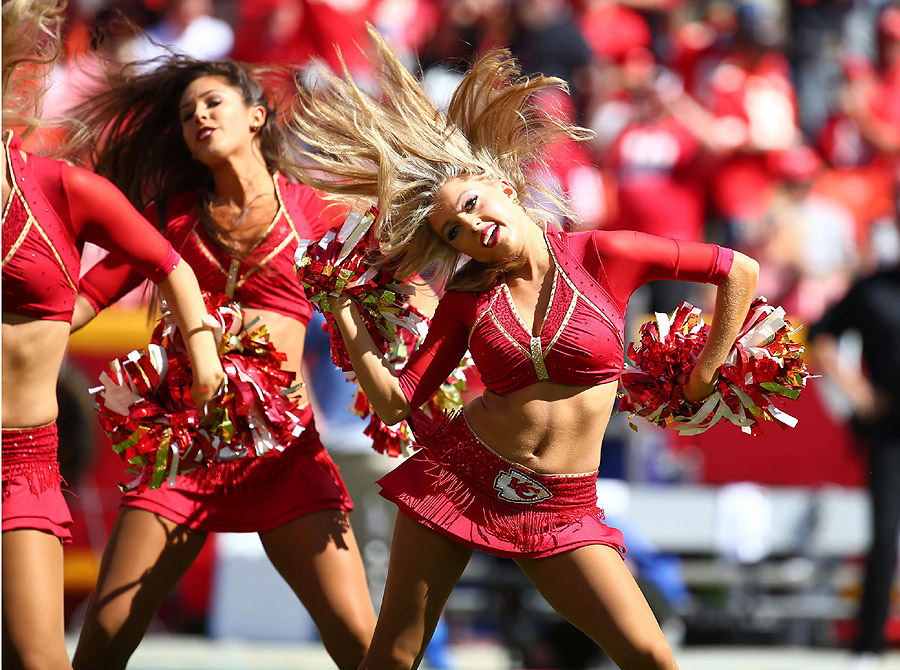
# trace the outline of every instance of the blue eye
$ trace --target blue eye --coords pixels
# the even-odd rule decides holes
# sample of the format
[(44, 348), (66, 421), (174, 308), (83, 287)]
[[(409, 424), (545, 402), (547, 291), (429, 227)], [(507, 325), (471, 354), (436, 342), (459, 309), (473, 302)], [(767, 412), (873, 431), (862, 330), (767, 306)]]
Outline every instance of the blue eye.
[(456, 225), (449, 230), (447, 235), (448, 241), (453, 241), (458, 234), (460, 226)]

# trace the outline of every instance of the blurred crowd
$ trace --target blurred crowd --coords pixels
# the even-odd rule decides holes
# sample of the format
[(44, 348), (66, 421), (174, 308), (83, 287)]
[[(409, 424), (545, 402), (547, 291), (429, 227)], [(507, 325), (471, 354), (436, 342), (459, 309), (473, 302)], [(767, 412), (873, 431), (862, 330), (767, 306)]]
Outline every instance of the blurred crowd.
[[(566, 191), (586, 228), (627, 228), (684, 239), (713, 241), (750, 253), (762, 265), (759, 292), (804, 323), (814, 322), (847, 288), (852, 278), (894, 263), (900, 255), (896, 195), (900, 169), (900, 7), (875, 0), (226, 0), (71, 0), (64, 52), (45, 106), (45, 116), (59, 115), (98, 84), (91, 74), (102, 61), (123, 63), (151, 58), (166, 48), (202, 59), (232, 58), (246, 62), (291, 64), (314, 79), (318, 67), (340, 68), (339, 50), (349, 71), (364, 87), (368, 80), (365, 22), (372, 22), (392, 43), (440, 105), (446, 103), (467, 64), (493, 46), (507, 46), (528, 71), (556, 76), (568, 82), (569, 92), (546, 100), (548, 113), (574, 118), (597, 133), (592, 143), (553, 146), (543, 177)], [(657, 286), (645, 311), (674, 309), (681, 297)]]

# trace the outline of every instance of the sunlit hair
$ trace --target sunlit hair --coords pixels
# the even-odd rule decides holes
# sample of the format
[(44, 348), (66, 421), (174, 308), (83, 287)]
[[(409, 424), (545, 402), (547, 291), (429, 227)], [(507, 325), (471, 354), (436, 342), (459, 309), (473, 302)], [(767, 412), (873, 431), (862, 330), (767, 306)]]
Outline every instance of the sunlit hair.
[(46, 78), (60, 51), (62, 25), (65, 18), (66, 1), (57, 0), (4, 0), (2, 7), (2, 123), (4, 127), (14, 126), (26, 133), (40, 124), (40, 100), (47, 86)]
[(193, 157), (183, 137), (180, 104), (185, 89), (196, 79), (206, 76), (219, 77), (238, 92), (248, 107), (261, 106), (267, 110), (265, 122), (255, 134), (269, 171), (293, 174), (297, 153), (278, 118), (278, 89), (285, 90), (284, 79), (289, 81), (291, 95), (294, 87), (290, 73), (276, 68), (255, 68), (232, 61), (199, 61), (180, 55), (170, 54), (149, 62), (132, 64), (121, 70), (107, 72), (107, 89), (77, 106), (69, 113), (79, 121), (73, 127), (73, 145), (88, 150), (93, 169), (113, 182), (139, 210), (154, 201), (163, 201), (177, 193), (195, 189), (210, 191), (214, 188), (211, 170)]
[(461, 256), (432, 230), (427, 221), (437, 193), (448, 180), (458, 177), (508, 181), (521, 196), (536, 195), (526, 203), (528, 213), (536, 223), (551, 217), (536, 204), (537, 198), (571, 217), (575, 216), (560, 195), (548, 189), (528, 176), (543, 164), (543, 152), (550, 143), (567, 137), (579, 141), (590, 139), (591, 133), (539, 108), (536, 98), (541, 91), (567, 88), (562, 80), (543, 76), (525, 77), (507, 50), (492, 50), (468, 71), (452, 98), (446, 114), (438, 110), (380, 36), (371, 26), (369, 32), (379, 52), (376, 79), (382, 94), (379, 100), (360, 89), (346, 70), (343, 78), (324, 73), (324, 85), (298, 91), (290, 128), (314, 150), (315, 165), (304, 170), (304, 180), (337, 197), (368, 201), (380, 209), (376, 229), (383, 257), (380, 261), (407, 277), (428, 269), (444, 280), (452, 276), (447, 288), (478, 290), (491, 285), (503, 271), (519, 261), (513, 258), (505, 267), (489, 266), (471, 260), (454, 275)]

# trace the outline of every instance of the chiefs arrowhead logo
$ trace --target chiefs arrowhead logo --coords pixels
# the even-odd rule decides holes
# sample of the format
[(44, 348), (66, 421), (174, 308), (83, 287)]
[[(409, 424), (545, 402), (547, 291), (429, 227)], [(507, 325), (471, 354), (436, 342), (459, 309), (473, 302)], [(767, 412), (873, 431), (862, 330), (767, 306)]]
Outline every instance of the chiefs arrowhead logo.
[(542, 485), (516, 469), (511, 469), (507, 471), (502, 471), (495, 477), (494, 488), (498, 490), (500, 498), (509, 502), (522, 503), (535, 503), (551, 498), (552, 494)]

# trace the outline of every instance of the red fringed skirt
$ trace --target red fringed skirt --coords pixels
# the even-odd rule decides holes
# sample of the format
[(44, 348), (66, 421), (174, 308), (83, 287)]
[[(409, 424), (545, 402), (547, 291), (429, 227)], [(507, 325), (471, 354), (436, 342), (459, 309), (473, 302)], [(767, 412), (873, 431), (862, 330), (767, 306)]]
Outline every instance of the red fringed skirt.
[(61, 491), (61, 479), (57, 454), (58, 440), (56, 422), (34, 428), (2, 429), (2, 515), (2, 531), (22, 529), (33, 529), (51, 533), (65, 543), (71, 542), (72, 517)]
[(463, 412), (442, 423), (433, 423), (420, 411), (411, 416), (412, 427), (423, 448), (379, 481), (382, 496), (393, 502), (408, 516), (462, 544), (497, 556), (531, 558), (547, 557), (586, 545), (603, 544), (625, 553), (623, 536), (619, 530), (605, 524), (603, 510), (597, 507), (596, 472), (573, 475), (544, 475), (502, 458), (481, 441), (469, 427)]
[(301, 410), (305, 430), (281, 452), (269, 454), (260, 458), (247, 458), (202, 468), (177, 477), (173, 487), (166, 482), (158, 489), (127, 493), (122, 496), (122, 505), (147, 510), (194, 530), (217, 532), (266, 532), (304, 515), (325, 509), (339, 509), (349, 514), (353, 505), (336, 465), (324, 449), (316, 430), (311, 407)]

